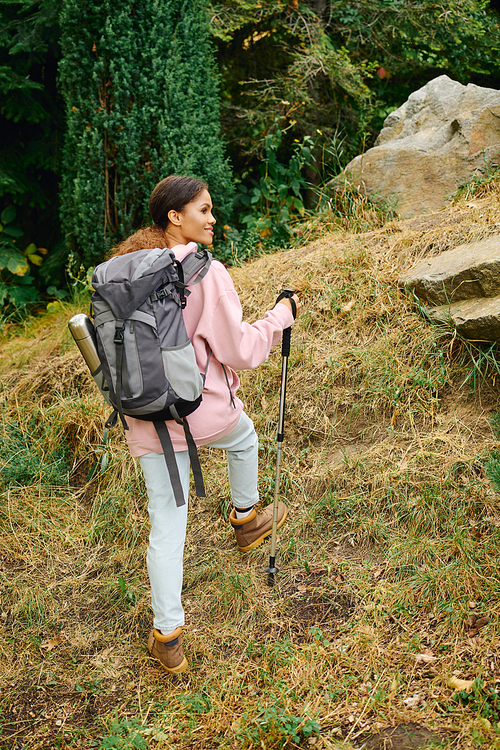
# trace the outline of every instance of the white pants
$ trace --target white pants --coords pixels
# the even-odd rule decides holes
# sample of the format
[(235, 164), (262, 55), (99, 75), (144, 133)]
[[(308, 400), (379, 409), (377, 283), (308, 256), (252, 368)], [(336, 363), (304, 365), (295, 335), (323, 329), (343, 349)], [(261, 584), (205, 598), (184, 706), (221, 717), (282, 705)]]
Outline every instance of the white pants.
[[(184, 612), (181, 602), (181, 594), (183, 574), (183, 556), (186, 532), (190, 470), (188, 450), (175, 453), (186, 504), (180, 507), (176, 505), (167, 468), (163, 454), (150, 453), (138, 458), (145, 478), (149, 502), (148, 506), (151, 528), (147, 553), (147, 564), (150, 581), (152, 605), (154, 616), (154, 627), (168, 634), (184, 623)], [(227, 451), (229, 480), (234, 507), (244, 509), (258, 503), (258, 440), (253, 423), (246, 414), (242, 413), (239, 423), (231, 433), (209, 445)]]

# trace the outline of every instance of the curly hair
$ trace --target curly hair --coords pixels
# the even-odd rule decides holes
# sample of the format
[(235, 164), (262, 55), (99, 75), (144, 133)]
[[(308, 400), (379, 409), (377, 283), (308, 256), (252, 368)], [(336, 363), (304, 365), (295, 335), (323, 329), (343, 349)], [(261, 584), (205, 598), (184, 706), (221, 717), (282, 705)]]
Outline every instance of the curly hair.
[(152, 249), (165, 246), (165, 231), (154, 225), (147, 227), (143, 227), (127, 238), (110, 251), (109, 257), (113, 257), (119, 255), (123, 255), (143, 249)]

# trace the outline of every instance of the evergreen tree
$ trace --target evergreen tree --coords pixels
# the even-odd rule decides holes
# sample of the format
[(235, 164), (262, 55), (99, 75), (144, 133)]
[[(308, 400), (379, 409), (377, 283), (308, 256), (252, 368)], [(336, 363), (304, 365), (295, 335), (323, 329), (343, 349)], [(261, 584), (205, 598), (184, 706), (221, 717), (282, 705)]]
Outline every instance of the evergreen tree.
[(170, 173), (186, 174), (204, 179), (208, 182), (221, 225), (231, 205), (232, 189), (229, 165), (224, 155), (219, 129), (218, 81), (208, 27), (207, 0), (141, 0), (125, 4), (119, 0), (65, 0), (61, 18), (62, 27), (60, 77), (66, 104), (67, 127), (61, 196), (61, 218), (69, 245), (87, 266), (101, 261), (110, 247), (143, 223), (149, 223), (148, 198), (155, 184)]
[(59, 153), (64, 131), (63, 103), (56, 90), (56, 76), (59, 57), (59, 0), (10, 0), (0, 3), (0, 131), (2, 136), (0, 144), (0, 214), (7, 206), (15, 206), (17, 210), (15, 224), (24, 234), (18, 245), (22, 249), (32, 242), (50, 248), (49, 261), (43, 261), (42, 274), (63, 261), (54, 257), (54, 248), (60, 240), (57, 203), (60, 163)]

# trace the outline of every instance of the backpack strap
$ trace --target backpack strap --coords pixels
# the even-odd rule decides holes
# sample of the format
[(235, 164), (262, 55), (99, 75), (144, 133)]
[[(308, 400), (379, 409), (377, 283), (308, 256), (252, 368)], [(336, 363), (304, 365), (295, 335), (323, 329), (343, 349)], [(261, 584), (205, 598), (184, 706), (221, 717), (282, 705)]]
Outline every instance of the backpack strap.
[[(169, 296), (173, 298), (183, 310), (186, 305), (186, 298), (190, 293), (188, 287), (200, 282), (204, 278), (208, 271), (212, 260), (212, 255), (208, 250), (204, 249), (194, 253), (190, 253), (183, 261), (173, 260), (173, 264), (178, 276), (177, 281), (169, 281), (163, 286), (154, 291), (149, 298), (151, 302), (155, 302)], [(173, 294), (175, 288), (177, 291), (177, 295)], [(193, 281), (190, 280), (195, 277)]]
[(178, 272), (179, 280), (175, 282), (181, 301), (181, 307), (184, 308), (186, 304), (186, 298), (191, 293), (187, 286), (192, 286), (200, 282), (207, 274), (213, 258), (212, 254), (206, 248), (190, 254), (180, 262), (176, 261), (176, 267)]
[[(213, 258), (212, 254), (205, 247), (195, 253), (188, 254), (181, 263), (183, 268), (184, 275), (184, 279), (186, 286), (198, 283), (206, 276)], [(196, 277), (192, 282), (191, 280), (196, 275)]]
[(116, 409), (114, 409), (109, 416), (105, 423), (105, 429), (108, 430), (112, 428), (116, 425), (118, 416), (118, 413)]
[(179, 472), (170, 436), (164, 421), (153, 421), (161, 444), (163, 449), (164, 456), (168, 471), (177, 507), (185, 506), (185, 500), (180, 478)]
[(123, 411), (121, 397), (122, 386), (121, 382), (122, 380), (123, 358), (124, 351), (123, 347), (124, 337), (124, 321), (117, 318), (115, 331), (114, 342), (116, 349), (116, 361), (117, 383), (116, 393), (111, 395), (115, 396), (116, 406), (119, 416), (125, 430), (129, 430)]
[(181, 418), (178, 413), (174, 405), (170, 405), (170, 412), (177, 423), (182, 424), (188, 449), (191, 467), (195, 484), (196, 493), (198, 497), (206, 497), (206, 493), (203, 480), (202, 471), (196, 446), (188, 425), (187, 419), (185, 417)]

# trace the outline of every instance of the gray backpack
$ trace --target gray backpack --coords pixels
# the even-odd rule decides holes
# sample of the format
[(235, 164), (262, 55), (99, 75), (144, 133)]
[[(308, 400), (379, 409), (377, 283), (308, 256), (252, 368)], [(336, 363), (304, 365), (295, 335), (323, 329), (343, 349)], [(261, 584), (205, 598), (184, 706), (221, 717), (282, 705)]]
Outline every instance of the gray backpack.
[(153, 422), (161, 442), (177, 505), (185, 503), (173, 448), (165, 421), (173, 419), (183, 425), (198, 496), (206, 496), (196, 447), (185, 418), (200, 405), (206, 373), (200, 374), (192, 344), (186, 332), (182, 313), (189, 291), (187, 287), (200, 281), (207, 273), (212, 257), (206, 249), (190, 254), (181, 262), (177, 261), (172, 251), (167, 248), (141, 250), (114, 257), (96, 267), (92, 279), (94, 290), (92, 301), (97, 348), (102, 368), (103, 395), (115, 409), (105, 427), (114, 426), (118, 416), (127, 430), (126, 416)]

